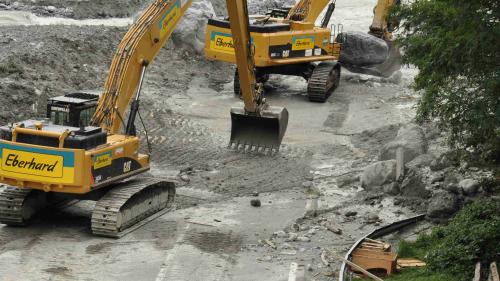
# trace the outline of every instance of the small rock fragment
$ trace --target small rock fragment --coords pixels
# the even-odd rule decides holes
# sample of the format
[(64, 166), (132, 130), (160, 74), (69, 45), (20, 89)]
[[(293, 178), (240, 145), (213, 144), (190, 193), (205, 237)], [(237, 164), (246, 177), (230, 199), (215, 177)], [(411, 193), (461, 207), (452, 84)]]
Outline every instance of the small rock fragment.
[(252, 199), (250, 202), (251, 206), (256, 207), (260, 207), (261, 205), (261, 201), (258, 199)]
[(357, 215), (357, 212), (355, 211), (349, 211), (345, 213), (345, 216), (348, 217), (352, 217)]

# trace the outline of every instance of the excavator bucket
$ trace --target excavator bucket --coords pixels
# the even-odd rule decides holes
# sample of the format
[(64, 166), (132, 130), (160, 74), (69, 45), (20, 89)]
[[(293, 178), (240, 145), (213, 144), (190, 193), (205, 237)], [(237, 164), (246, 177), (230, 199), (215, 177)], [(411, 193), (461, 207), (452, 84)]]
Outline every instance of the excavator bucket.
[(261, 116), (258, 116), (246, 113), (243, 105), (231, 108), (231, 119), (232, 123), (231, 132), (230, 147), (241, 150), (252, 152), (258, 152), (266, 154), (278, 152), (284, 135), (287, 128), (289, 116), (287, 109), (283, 107), (269, 106), (262, 112)]

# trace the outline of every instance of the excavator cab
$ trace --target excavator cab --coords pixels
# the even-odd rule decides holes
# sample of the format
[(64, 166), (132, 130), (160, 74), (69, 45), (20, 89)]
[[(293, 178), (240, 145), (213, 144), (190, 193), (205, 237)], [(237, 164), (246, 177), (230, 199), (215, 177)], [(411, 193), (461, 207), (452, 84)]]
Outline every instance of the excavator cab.
[(91, 119), (96, 109), (100, 95), (95, 94), (79, 92), (77, 93), (73, 93), (62, 96), (54, 97), (49, 99), (47, 105), (47, 113), (46, 117), (55, 125), (75, 127), (82, 127), (90, 126)]

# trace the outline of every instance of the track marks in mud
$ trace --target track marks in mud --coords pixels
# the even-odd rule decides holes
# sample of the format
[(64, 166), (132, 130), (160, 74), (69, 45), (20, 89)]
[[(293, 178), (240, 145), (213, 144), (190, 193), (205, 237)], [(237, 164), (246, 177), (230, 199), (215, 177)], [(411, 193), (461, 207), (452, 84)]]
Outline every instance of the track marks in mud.
[[(153, 150), (152, 160), (159, 169), (178, 169), (189, 166), (193, 170), (189, 174), (189, 181), (186, 185), (194, 188), (203, 189), (235, 196), (245, 195), (256, 192), (268, 192), (299, 187), (309, 171), (310, 154), (305, 151), (287, 145), (278, 155), (270, 156), (238, 153), (227, 148), (228, 136), (218, 133), (191, 119), (177, 115), (165, 109), (152, 109), (148, 112), (147, 125), (149, 137)], [(143, 131), (141, 137), (145, 140)]]

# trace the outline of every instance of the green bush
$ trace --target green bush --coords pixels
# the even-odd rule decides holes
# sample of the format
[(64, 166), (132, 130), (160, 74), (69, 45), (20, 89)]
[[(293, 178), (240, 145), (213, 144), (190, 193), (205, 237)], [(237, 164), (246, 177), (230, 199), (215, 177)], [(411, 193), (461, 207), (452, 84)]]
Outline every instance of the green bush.
[[(425, 260), (427, 264), (426, 270), (420, 270), (410, 273), (416, 276), (428, 276), (433, 276), (440, 274), (455, 276), (455, 280), (472, 280), (475, 264), (479, 261), (488, 264), (493, 261), (498, 261), (500, 252), (500, 202), (488, 200), (473, 203), (463, 209), (451, 220), (447, 226), (435, 228), (429, 235), (422, 235), (414, 242), (401, 242), (399, 245), (399, 250), (398, 254), (403, 257), (416, 257)], [(420, 280), (418, 279), (406, 279), (409, 280)]]
[(414, 87), (424, 92), (418, 111), (418, 120), (422, 122), (437, 117), (442, 127), (451, 131), (450, 144), (455, 147), (465, 149), (490, 160), (500, 160), (500, 11), (500, 6), (497, 0), (416, 0), (396, 7), (391, 12), (390, 21), (401, 22), (401, 33), (398, 40), (404, 51), (404, 62), (418, 66), (419, 72), (414, 81)]

